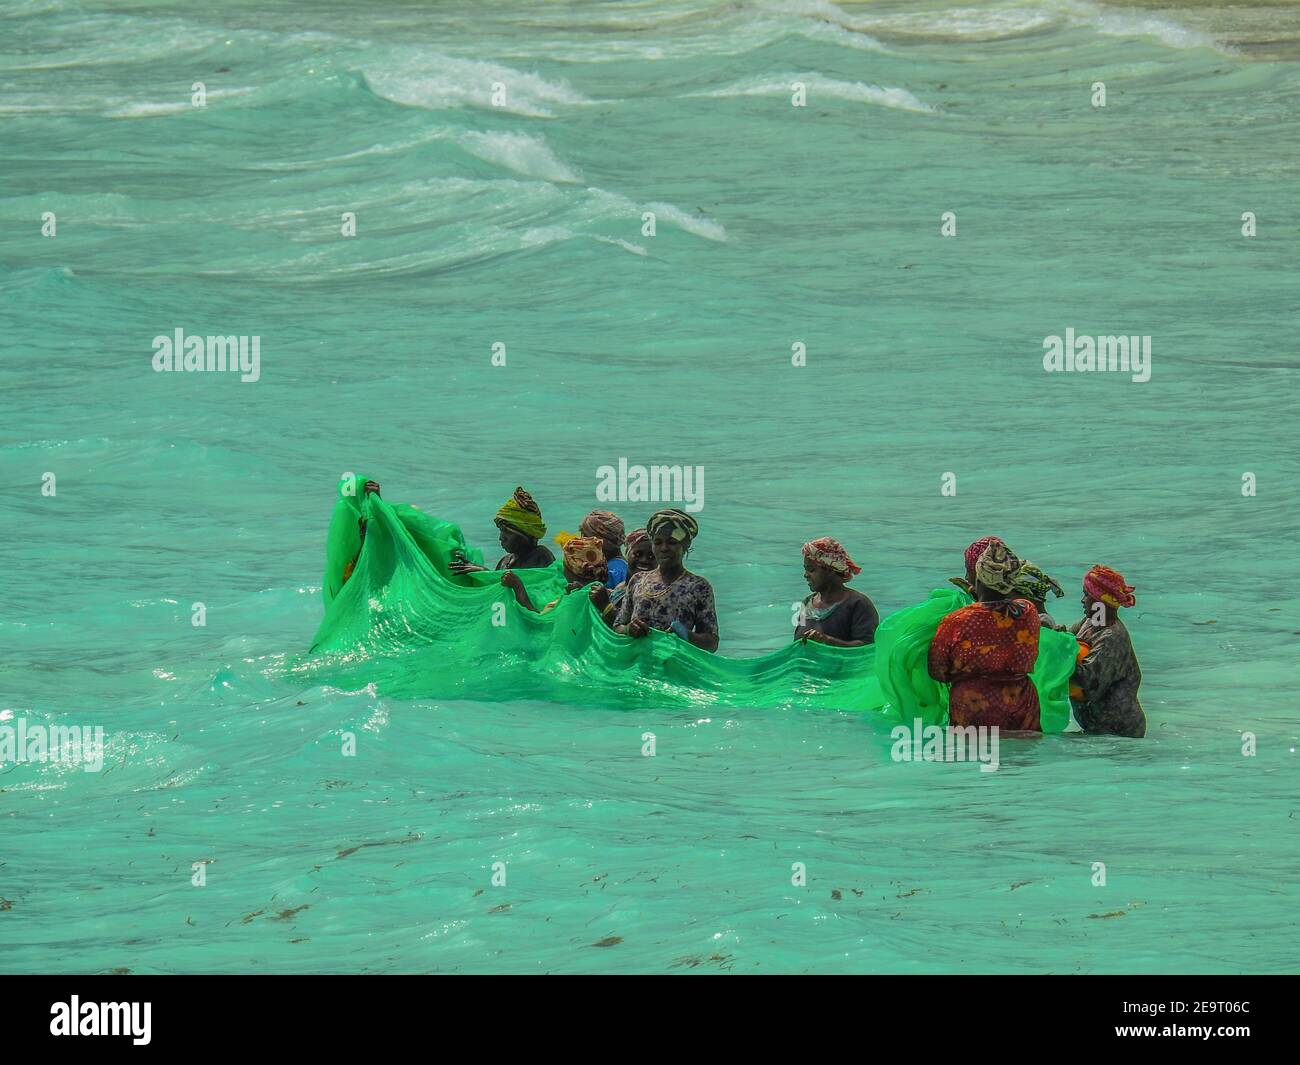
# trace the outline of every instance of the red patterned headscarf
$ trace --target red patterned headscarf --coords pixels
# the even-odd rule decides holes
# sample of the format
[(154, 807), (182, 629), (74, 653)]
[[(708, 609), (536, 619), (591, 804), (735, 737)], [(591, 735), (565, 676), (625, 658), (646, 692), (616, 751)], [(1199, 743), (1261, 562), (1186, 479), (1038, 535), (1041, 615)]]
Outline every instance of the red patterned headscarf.
[(639, 542), (648, 538), (646, 529), (642, 528), (628, 533), (626, 539), (626, 545), (629, 551)]
[(1136, 601), (1134, 594), (1135, 588), (1126, 584), (1121, 574), (1114, 570), (1100, 565), (1094, 565), (1083, 578), (1083, 589), (1088, 595), (1113, 607), (1133, 607)]
[(971, 543), (965, 552), (966, 575), (968, 584), (974, 585), (976, 576), (975, 567), (980, 557), (990, 545), (996, 543), (1005, 546), (1000, 538), (995, 536), (985, 536)]
[(830, 537), (822, 537), (806, 543), (802, 547), (803, 557), (824, 566), (839, 574), (846, 581), (851, 580), (853, 576), (861, 572), (861, 568), (854, 563), (843, 546)]

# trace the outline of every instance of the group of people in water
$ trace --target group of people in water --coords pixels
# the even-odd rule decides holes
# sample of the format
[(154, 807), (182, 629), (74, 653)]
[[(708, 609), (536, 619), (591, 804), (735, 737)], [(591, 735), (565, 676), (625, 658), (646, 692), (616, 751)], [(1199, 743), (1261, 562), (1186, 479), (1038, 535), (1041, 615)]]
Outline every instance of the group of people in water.
[[(985, 536), (965, 549), (965, 575), (949, 579), (974, 600), (942, 618), (928, 651), (930, 677), (949, 686), (949, 724), (956, 726), (996, 726), (1005, 731), (1040, 732), (1038, 693), (1029, 675), (1038, 656), (1039, 633), (1044, 628), (1070, 632), (1079, 644), (1069, 695), (1076, 721), (1087, 732), (1142, 737), (1147, 723), (1137, 695), (1142, 675), (1119, 609), (1135, 606), (1134, 589), (1114, 570), (1097, 564), (1083, 577), (1082, 618), (1065, 628), (1046, 611), (1047, 598), (1064, 596), (1062, 586), (1038, 567), (1016, 555), (999, 537)], [(711, 583), (686, 568), (686, 559), (700, 529), (694, 516), (668, 507), (652, 514), (643, 527), (626, 533), (624, 520), (608, 510), (594, 510), (581, 520), (578, 536), (560, 535), (567, 595), (585, 590), (603, 621), (619, 634), (642, 638), (652, 629), (671, 632), (707, 652), (718, 650), (719, 632)], [(843, 648), (873, 644), (880, 616), (870, 598), (846, 585), (861, 572), (841, 543), (823, 536), (802, 545), (804, 577), (810, 589), (796, 617), (794, 638)], [(542, 542), (547, 529), (534, 497), (519, 486), (494, 517), (504, 555), (495, 566), (523, 608), (547, 613), (561, 600), (536, 606), (514, 570), (549, 567), (556, 557)], [(487, 569), (459, 559), (449, 566), (455, 574)], [(379, 492), (376, 482), (366, 482), (365, 492)]]
[(1069, 693), (1075, 719), (1085, 732), (1144, 737), (1147, 723), (1137, 695), (1142, 675), (1128, 632), (1117, 611), (1136, 605), (1135, 591), (1116, 570), (1095, 564), (1083, 578), (1083, 617), (1067, 627), (1058, 624), (1046, 610), (1047, 595), (1064, 596), (1063, 588), (1038, 567), (1019, 558), (999, 537), (987, 536), (973, 542), (965, 552), (965, 576), (950, 579), (972, 595), (974, 602), (943, 617), (929, 647), (928, 666), (931, 678), (950, 684), (949, 719), (952, 725), (996, 725), (1007, 731), (1040, 731), (1038, 694), (1029, 676), (1037, 657), (1040, 631), (1043, 627), (1071, 633), (1079, 644)]

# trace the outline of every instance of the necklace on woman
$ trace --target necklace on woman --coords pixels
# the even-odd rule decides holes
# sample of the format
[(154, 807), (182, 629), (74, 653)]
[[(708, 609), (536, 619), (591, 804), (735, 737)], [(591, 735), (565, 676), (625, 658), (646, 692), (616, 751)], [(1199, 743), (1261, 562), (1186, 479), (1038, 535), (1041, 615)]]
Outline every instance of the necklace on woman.
[(656, 599), (665, 595), (675, 582), (688, 574), (684, 569), (670, 581), (665, 581), (660, 571), (656, 570), (652, 571), (661, 586), (658, 591), (654, 591), (644, 590), (639, 593), (641, 597), (647, 599)]

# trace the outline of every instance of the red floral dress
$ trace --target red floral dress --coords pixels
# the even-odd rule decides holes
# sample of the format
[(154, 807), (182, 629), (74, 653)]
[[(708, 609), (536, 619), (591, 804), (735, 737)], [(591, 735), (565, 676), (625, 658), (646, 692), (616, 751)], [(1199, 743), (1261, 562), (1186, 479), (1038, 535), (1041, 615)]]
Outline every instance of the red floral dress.
[(950, 684), (949, 723), (953, 725), (998, 726), (1001, 730), (1040, 731), (1040, 713), (1036, 689), (1028, 676), (1037, 658), (1040, 624), (1038, 612), (1029, 601), (1019, 599), (976, 603), (948, 614), (941, 622), (929, 648), (928, 668), (932, 678)]

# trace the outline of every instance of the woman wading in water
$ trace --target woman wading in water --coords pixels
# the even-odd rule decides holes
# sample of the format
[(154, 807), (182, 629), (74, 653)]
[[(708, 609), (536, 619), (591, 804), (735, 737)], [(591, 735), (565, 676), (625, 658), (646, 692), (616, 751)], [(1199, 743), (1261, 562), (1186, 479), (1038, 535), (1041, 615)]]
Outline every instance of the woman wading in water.
[(657, 565), (654, 569), (629, 577), (626, 593), (616, 606), (609, 601), (609, 591), (603, 588), (591, 589), (592, 602), (617, 633), (640, 638), (653, 629), (672, 632), (703, 650), (715, 652), (720, 642), (712, 587), (706, 579), (685, 569), (684, 559), (698, 531), (698, 524), (693, 517), (679, 510), (667, 509), (652, 514), (646, 528)]
[[(496, 570), (534, 568), (543, 568), (554, 563), (554, 554), (538, 541), (545, 535), (547, 526), (542, 519), (540, 508), (529, 493), (519, 486), (508, 500), (500, 507), (494, 520), (499, 532), (499, 542), (506, 553), (495, 565)], [(450, 564), (449, 569), (454, 573), (460, 574), (486, 570), (483, 566), (460, 560)]]
[(982, 546), (973, 567), (975, 603), (947, 614), (939, 625), (928, 651), (928, 668), (931, 678), (949, 684), (949, 724), (956, 726), (996, 726), (1005, 731), (1041, 732), (1038, 693), (1029, 676), (1037, 657), (1040, 626), (1038, 612), (1029, 600), (1014, 597), (1014, 581), (1022, 562), (999, 540)]
[(1118, 615), (1118, 609), (1135, 606), (1134, 588), (1126, 584), (1121, 574), (1107, 567), (1096, 565), (1084, 577), (1082, 603), (1086, 616), (1068, 628), (1080, 642), (1080, 655), (1071, 684), (1070, 697), (1077, 723), (1088, 733), (1105, 733), (1135, 738), (1145, 737), (1147, 721), (1138, 696), (1142, 673), (1128, 632)]
[(872, 601), (864, 594), (846, 587), (846, 583), (861, 571), (838, 542), (826, 536), (803, 544), (804, 577), (812, 593), (804, 599), (795, 631), (795, 639), (804, 642), (810, 640), (832, 646), (857, 647), (873, 643), (875, 630), (879, 623), (878, 613)]
[(507, 569), (502, 575), (501, 585), (512, 590), (518, 603), (526, 609), (544, 614), (558, 606), (564, 596), (595, 582), (603, 585), (607, 575), (607, 566), (603, 541), (597, 537), (572, 537), (563, 546), (563, 570), (566, 581), (566, 588), (564, 593), (538, 610), (518, 575), (512, 570)]

